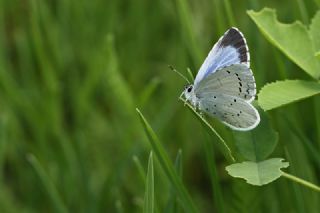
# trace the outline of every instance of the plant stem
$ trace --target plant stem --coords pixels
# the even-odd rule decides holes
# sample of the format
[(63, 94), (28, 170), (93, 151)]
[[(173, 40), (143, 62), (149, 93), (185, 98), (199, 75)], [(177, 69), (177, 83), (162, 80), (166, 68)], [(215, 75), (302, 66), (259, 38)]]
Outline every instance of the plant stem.
[(282, 171), (282, 176), (291, 180), (295, 182), (300, 183), (300, 184), (310, 188), (316, 191), (320, 192), (320, 187), (314, 184), (300, 178), (290, 174), (283, 172)]
[(236, 162), (235, 158), (234, 157), (232, 154), (231, 150), (225, 141), (211, 125), (198, 113), (194, 107), (187, 102), (182, 97), (178, 98), (185, 103), (184, 104), (188, 106), (201, 120), (217, 137), (227, 152), (228, 154), (229, 159), (227, 160), (231, 160), (232, 163)]

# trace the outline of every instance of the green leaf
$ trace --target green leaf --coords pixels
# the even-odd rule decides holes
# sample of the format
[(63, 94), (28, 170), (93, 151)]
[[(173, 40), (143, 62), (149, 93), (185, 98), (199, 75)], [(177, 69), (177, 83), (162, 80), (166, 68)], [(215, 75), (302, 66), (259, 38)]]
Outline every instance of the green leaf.
[(260, 117), (261, 119), (260, 123), (256, 128), (251, 131), (243, 132), (237, 131), (233, 131), (234, 136), (236, 145), (239, 151), (245, 159), (252, 161), (260, 161), (266, 159), (273, 151), (278, 141), (278, 134), (272, 127), (270, 123), (267, 114), (263, 110), (259, 110)]
[(287, 104), (301, 100), (320, 93), (320, 85), (319, 83), (300, 80), (287, 80), (283, 81), (279, 81), (265, 85), (259, 92), (258, 97), (259, 105), (265, 110), (270, 110)]
[(143, 212), (146, 213), (153, 213), (154, 211), (154, 174), (153, 163), (153, 159), (152, 152), (150, 152), (150, 156), (149, 157), (147, 175), (146, 180), (146, 184), (144, 202), (144, 207)]
[(260, 186), (266, 184), (267, 184), (279, 178), (283, 173), (280, 168), (285, 168), (289, 166), (289, 162), (283, 162), (284, 159), (278, 158), (273, 158), (271, 159), (270, 159), (258, 162), (254, 162), (248, 161), (240, 163), (233, 164), (226, 167), (227, 172), (232, 176), (237, 178), (241, 178), (245, 179), (247, 183)]
[(309, 33), (311, 37), (314, 47), (315, 50), (318, 51), (320, 50), (320, 11), (318, 11), (315, 16), (314, 16), (310, 25)]
[(248, 14), (269, 41), (278, 48), (295, 63), (311, 76), (316, 79), (318, 79), (320, 75), (320, 63), (315, 57), (315, 51), (308, 31), (306, 26), (304, 26), (301, 22), (297, 21), (291, 24), (286, 24), (280, 23), (277, 19), (275, 10), (269, 8), (265, 8), (259, 12), (249, 11), (248, 10)]
[(181, 179), (177, 174), (174, 167), (159, 140), (155, 133), (147, 121), (139, 110), (140, 109), (136, 109), (140, 117), (142, 123), (151, 145), (153, 150), (155, 153), (159, 161), (161, 166), (168, 178), (175, 188), (175, 189), (178, 193), (181, 201), (181, 203), (186, 213), (187, 212), (198, 212), (191, 198), (191, 197), (184, 186)]

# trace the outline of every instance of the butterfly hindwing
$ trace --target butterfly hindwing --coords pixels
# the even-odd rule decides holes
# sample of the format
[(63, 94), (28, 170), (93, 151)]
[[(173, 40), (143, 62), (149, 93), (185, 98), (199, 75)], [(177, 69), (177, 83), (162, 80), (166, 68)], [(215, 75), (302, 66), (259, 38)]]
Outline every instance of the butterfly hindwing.
[(250, 60), (249, 51), (247, 46), (246, 41), (242, 33), (236, 28), (230, 28), (218, 41), (211, 50), (208, 55), (201, 67), (197, 75), (195, 80), (194, 85), (196, 85), (207, 76), (212, 73), (213, 73), (223, 67), (234, 64), (238, 64), (242, 63), (247, 65), (249, 68), (250, 64)]
[(206, 95), (199, 99), (199, 108), (210, 116), (218, 118), (220, 120), (228, 126), (235, 130), (246, 131), (255, 128), (258, 124), (260, 120), (259, 114), (255, 108), (249, 103), (245, 101), (240, 98), (234, 97), (228, 95), (224, 95), (213, 93)]
[(206, 93), (215, 92), (220, 94), (224, 94), (241, 98), (247, 101), (247, 102), (251, 102), (254, 98), (256, 94), (256, 89), (255, 80), (252, 72), (248, 66), (244, 64), (235, 64), (225, 67), (224, 67), (211, 74), (201, 81), (195, 88), (195, 93), (198, 97), (202, 97)]

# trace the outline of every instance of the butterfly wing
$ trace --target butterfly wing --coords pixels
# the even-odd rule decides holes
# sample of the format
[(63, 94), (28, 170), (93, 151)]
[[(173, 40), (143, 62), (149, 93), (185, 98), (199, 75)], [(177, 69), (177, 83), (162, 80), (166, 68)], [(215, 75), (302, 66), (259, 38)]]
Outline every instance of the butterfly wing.
[(255, 108), (249, 103), (240, 98), (234, 97), (227, 95), (218, 94), (214, 93), (210, 93), (205, 95), (199, 99), (199, 106), (200, 110), (204, 111), (209, 115), (217, 118), (232, 129), (243, 131), (247, 131), (252, 129), (256, 127), (260, 122), (260, 118), (259, 114)]
[(196, 85), (209, 74), (213, 73), (223, 67), (233, 64), (238, 64), (242, 63), (247, 65), (249, 68), (250, 64), (250, 60), (249, 51), (247, 46), (246, 41), (242, 33), (236, 28), (230, 28), (218, 41), (213, 47), (202, 65), (197, 75), (195, 80), (194, 85)]
[(256, 87), (255, 80), (253, 74), (251, 70), (247, 65), (243, 64), (235, 64), (225, 67), (224, 67), (209, 75), (198, 84), (195, 88), (195, 93), (197, 97), (201, 97), (209, 93), (214, 92), (218, 94), (223, 94), (236, 97), (241, 98), (245, 100), (250, 103), (255, 97), (256, 93)]

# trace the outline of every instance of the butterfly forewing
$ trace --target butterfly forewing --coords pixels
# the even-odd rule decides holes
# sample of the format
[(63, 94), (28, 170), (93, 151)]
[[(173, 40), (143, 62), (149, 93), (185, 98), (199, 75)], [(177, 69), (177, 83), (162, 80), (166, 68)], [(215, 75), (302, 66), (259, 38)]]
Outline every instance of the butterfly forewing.
[(209, 75), (198, 84), (195, 88), (195, 93), (197, 97), (201, 97), (207, 93), (213, 92), (221, 94), (224, 94), (241, 98), (247, 101), (247, 102), (251, 102), (254, 98), (256, 94), (256, 89), (255, 80), (252, 72), (248, 66), (244, 64), (235, 64), (225, 67), (224, 67)]
[(233, 129), (245, 131), (255, 128), (258, 124), (260, 120), (260, 117), (256, 109), (249, 103), (239, 98), (234, 97), (227, 95), (212, 93), (210, 94), (208, 93), (203, 97), (199, 99), (199, 106), (200, 110), (204, 111), (209, 115), (217, 118), (227, 125)]
[(247, 65), (249, 68), (250, 62), (250, 58), (248, 49), (245, 38), (241, 32), (236, 28), (230, 28), (219, 40), (214, 46), (209, 53), (207, 57), (201, 67), (197, 75), (195, 80), (194, 85), (196, 85), (203, 79), (210, 74), (213, 73), (223, 67), (228, 66), (234, 64), (238, 64), (242, 63)]

